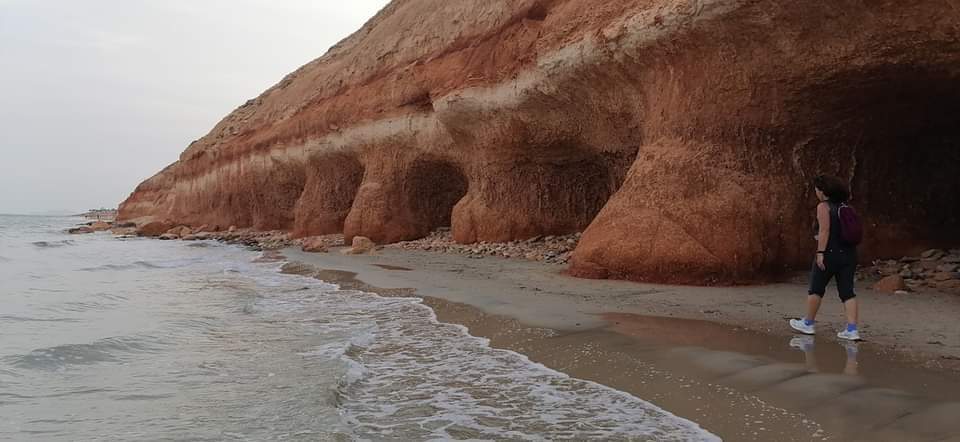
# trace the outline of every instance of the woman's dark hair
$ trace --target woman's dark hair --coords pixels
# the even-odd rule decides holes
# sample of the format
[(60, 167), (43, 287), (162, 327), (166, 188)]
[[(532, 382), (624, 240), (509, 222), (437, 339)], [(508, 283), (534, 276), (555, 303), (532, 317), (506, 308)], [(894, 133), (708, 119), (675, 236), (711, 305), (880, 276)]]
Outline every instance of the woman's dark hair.
[(814, 186), (825, 194), (829, 201), (836, 204), (847, 202), (850, 197), (850, 193), (844, 181), (834, 176), (820, 175), (814, 179)]

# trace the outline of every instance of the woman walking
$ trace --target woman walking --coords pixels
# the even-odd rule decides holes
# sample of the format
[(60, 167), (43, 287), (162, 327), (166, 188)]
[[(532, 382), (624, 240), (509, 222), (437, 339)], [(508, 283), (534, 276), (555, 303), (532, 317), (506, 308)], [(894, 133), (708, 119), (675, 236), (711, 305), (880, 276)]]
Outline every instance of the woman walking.
[(841, 229), (840, 208), (848, 201), (850, 194), (844, 182), (835, 177), (821, 175), (814, 179), (815, 192), (820, 202), (817, 207), (817, 250), (813, 267), (811, 271), (807, 302), (807, 313), (803, 319), (794, 319), (790, 321), (791, 327), (798, 332), (809, 335), (815, 334), (816, 317), (829, 281), (835, 277), (839, 296), (844, 306), (847, 326), (837, 334), (840, 339), (856, 341), (860, 339), (858, 328), (858, 305), (854, 288), (855, 273), (858, 262), (856, 245), (843, 240)]

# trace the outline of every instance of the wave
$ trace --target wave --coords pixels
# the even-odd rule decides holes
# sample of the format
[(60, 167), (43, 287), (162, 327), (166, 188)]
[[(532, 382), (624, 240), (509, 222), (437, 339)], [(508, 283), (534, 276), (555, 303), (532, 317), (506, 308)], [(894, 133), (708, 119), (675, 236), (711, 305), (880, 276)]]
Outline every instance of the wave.
[(30, 243), (33, 245), (40, 248), (56, 248), (68, 246), (72, 246), (76, 244), (74, 240), (63, 240), (59, 241), (37, 241)]
[(155, 269), (164, 268), (160, 266), (146, 261), (137, 261), (129, 264), (109, 264), (93, 267), (82, 268), (78, 271), (94, 272), (101, 271), (116, 271), (133, 269), (138, 268)]
[(23, 400), (30, 400), (44, 398), (57, 398), (83, 395), (107, 393), (114, 391), (113, 389), (107, 388), (82, 388), (64, 392), (38, 395), (23, 395), (12, 393), (6, 393), (0, 392), (0, 398), (5, 398)]
[(141, 260), (126, 264), (108, 264), (99, 266), (82, 268), (78, 271), (92, 272), (107, 271), (117, 271), (137, 269), (170, 269), (184, 267), (197, 263), (198, 259), (183, 259), (181, 260), (175, 260), (167, 262), (154, 262)]
[(60, 371), (70, 367), (122, 361), (126, 354), (159, 352), (166, 348), (166, 344), (158, 339), (152, 337), (138, 336), (126, 336), (101, 339), (91, 344), (67, 344), (34, 350), (27, 354), (6, 356), (0, 360), (13, 367), (21, 369), (51, 371)]
[(47, 322), (70, 323), (82, 322), (82, 320), (74, 318), (41, 318), (27, 317), (12, 315), (0, 315), (0, 322)]
[(113, 306), (105, 303), (93, 301), (77, 301), (73, 302), (67, 302), (52, 306), (43, 307), (43, 310), (58, 312), (69, 312), (78, 313), (92, 311), (100, 311), (109, 309)]

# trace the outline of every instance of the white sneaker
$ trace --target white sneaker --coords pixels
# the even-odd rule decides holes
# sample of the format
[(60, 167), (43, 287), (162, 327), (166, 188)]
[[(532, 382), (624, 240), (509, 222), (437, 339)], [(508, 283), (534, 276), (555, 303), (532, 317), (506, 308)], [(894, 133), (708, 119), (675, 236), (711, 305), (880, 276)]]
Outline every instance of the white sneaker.
[(803, 319), (791, 319), (789, 322), (790, 326), (796, 331), (803, 334), (810, 335), (815, 335), (815, 325), (807, 325)]
[(837, 334), (838, 338), (844, 340), (853, 341), (857, 341), (861, 340), (858, 330), (848, 331), (844, 329)]

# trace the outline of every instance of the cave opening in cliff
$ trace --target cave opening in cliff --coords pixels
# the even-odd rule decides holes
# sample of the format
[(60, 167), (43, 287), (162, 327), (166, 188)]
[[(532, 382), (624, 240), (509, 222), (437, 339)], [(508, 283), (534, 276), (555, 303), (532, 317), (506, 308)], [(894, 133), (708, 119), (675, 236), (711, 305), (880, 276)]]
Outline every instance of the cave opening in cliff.
[(636, 150), (628, 149), (607, 152), (575, 141), (561, 141), (537, 149), (529, 148), (521, 155), (503, 158), (486, 166), (485, 174), (498, 179), (496, 183), (481, 183), (477, 195), (483, 207), (499, 214), (496, 219), (485, 220), (487, 226), (477, 227), (478, 234), (476, 239), (496, 241), (520, 240), (542, 235), (563, 235), (581, 232), (589, 226), (622, 184), (627, 171), (636, 155)]
[(639, 147), (624, 147), (609, 151), (577, 142), (565, 142), (551, 147), (552, 156), (549, 160), (539, 159), (536, 167), (539, 178), (537, 185), (540, 200), (538, 204), (545, 209), (546, 215), (555, 219), (556, 228), (546, 233), (566, 234), (580, 232), (588, 227), (622, 185), (631, 166), (636, 159)]
[(306, 166), (306, 183), (294, 209), (295, 219), (293, 233), (295, 237), (301, 237), (339, 233), (343, 232), (345, 221), (353, 205), (362, 182), (365, 169), (355, 154), (336, 152), (314, 156), (308, 159)]
[(537, 206), (554, 227), (542, 233), (549, 234), (567, 234), (582, 231), (591, 223), (619, 186), (612, 173), (610, 165), (605, 162), (602, 157), (594, 155), (578, 156), (557, 161), (537, 164), (532, 168), (536, 170), (534, 187), (536, 190)]
[(404, 182), (411, 211), (417, 220), (417, 224), (424, 227), (425, 233), (438, 228), (451, 226), (453, 207), (466, 195), (468, 188), (468, 180), (460, 168), (454, 164), (443, 160), (426, 158), (415, 160), (410, 166), (407, 172), (407, 178)]
[(863, 214), (868, 224), (871, 255), (878, 257), (896, 257), (933, 247), (960, 247), (960, 83), (958, 76), (926, 69), (898, 67), (853, 74), (833, 79), (830, 86), (823, 89), (818, 102), (822, 111), (817, 121), (821, 128), (809, 145), (818, 157), (826, 159), (813, 169), (849, 179), (855, 205)]
[(258, 230), (287, 230), (293, 227), (295, 216), (295, 206), (304, 189), (305, 183), (305, 176), (302, 166), (288, 162), (273, 160), (269, 166), (249, 172), (246, 179), (249, 186), (243, 190), (244, 195), (238, 199), (247, 202), (234, 212), (239, 215), (235, 222), (237, 226), (251, 226)]

